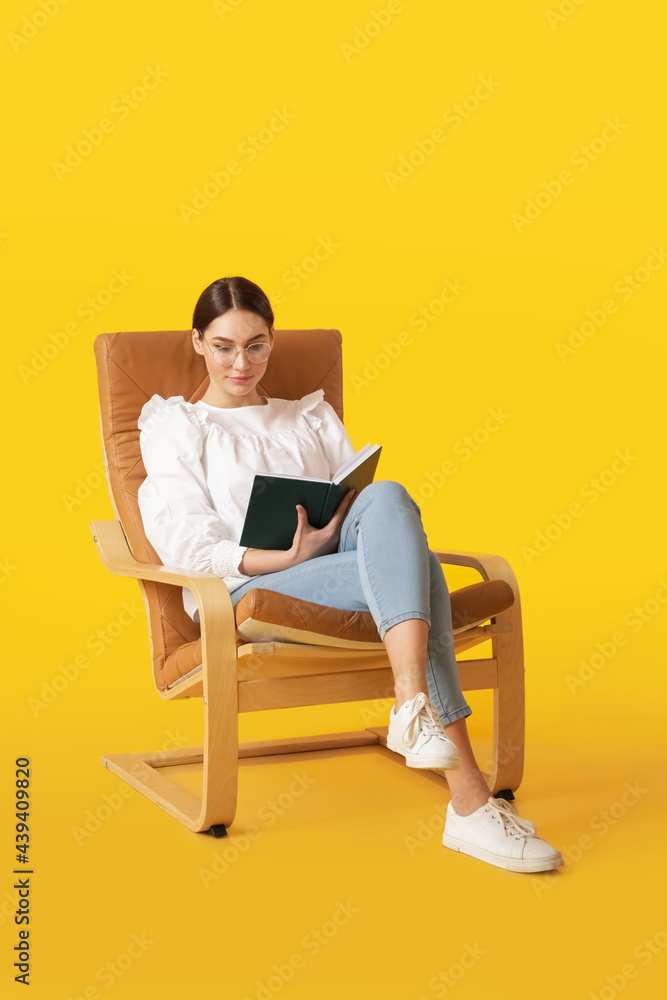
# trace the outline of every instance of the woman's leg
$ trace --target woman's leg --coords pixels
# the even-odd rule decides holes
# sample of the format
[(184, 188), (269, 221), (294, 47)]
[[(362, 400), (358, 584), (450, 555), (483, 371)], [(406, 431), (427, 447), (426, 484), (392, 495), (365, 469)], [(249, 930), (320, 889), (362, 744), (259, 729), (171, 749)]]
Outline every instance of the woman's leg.
[(288, 569), (254, 577), (231, 593), (232, 604), (236, 604), (248, 589), (264, 587), (291, 596), (342, 609), (370, 611), (386, 648), (394, 676), (397, 708), (421, 689), (428, 695), (436, 707), (444, 725), (472, 714), (461, 691), (453, 644), (449, 593), (437, 557), (429, 550), (418, 507), (403, 486), (397, 482), (380, 480), (370, 484), (356, 498), (342, 526), (338, 552), (308, 560)]
[[(418, 507), (400, 483), (380, 480), (369, 485), (359, 494), (343, 524), (338, 552), (312, 559), (288, 569), (251, 578), (230, 594), (234, 605), (248, 589), (263, 587), (298, 598), (342, 609), (371, 611), (386, 647), (395, 680), (396, 708), (422, 690), (437, 708), (448, 738), (456, 745), (462, 759), (461, 770), (446, 770), (454, 807), (464, 816), (469, 805), (476, 807), (489, 796), (488, 789), (472, 755), (464, 719), (472, 713), (461, 692), (453, 644), (449, 594), (438, 558), (428, 547)], [(486, 797), (480, 799), (481, 790), (486, 789)]]
[(230, 594), (234, 607), (248, 590), (258, 588), (268, 589), (293, 597), (345, 610), (368, 611), (358, 571), (356, 552), (330, 554), (311, 559), (284, 570), (258, 575), (245, 582)]
[(427, 694), (436, 707), (444, 725), (473, 714), (462, 694), (454, 651), (449, 593), (438, 558), (428, 547), (419, 508), (404, 487), (397, 482), (380, 480), (372, 483), (362, 491), (354, 502), (342, 526), (339, 551), (357, 550), (360, 575), (369, 606), (386, 647), (396, 682), (396, 708), (422, 690)]
[(356, 547), (360, 557), (359, 568), (368, 600), (387, 650), (396, 682), (396, 708), (420, 691), (425, 691), (438, 710), (446, 735), (456, 746), (461, 757), (461, 768), (445, 770), (453, 806), (459, 815), (467, 815), (486, 802), (491, 793), (475, 760), (467, 731), (466, 717), (473, 713), (462, 695), (454, 650), (449, 592), (438, 557), (428, 547), (419, 508), (402, 485), (393, 481), (376, 481), (359, 494), (343, 524), (339, 549), (346, 552)]
[[(466, 717), (473, 713), (462, 696), (454, 654), (449, 594), (438, 558), (427, 546), (419, 508), (402, 486), (393, 481), (378, 481), (365, 488), (355, 500), (343, 524), (337, 552), (298, 564), (290, 569), (252, 578), (231, 594), (233, 605), (251, 587), (264, 587), (299, 598), (343, 609), (370, 610), (385, 644), (395, 678), (398, 697), (415, 688), (429, 695), (440, 715), (446, 738), (458, 748), (461, 767), (444, 769), (451, 795), (443, 838), (445, 846), (511, 870), (531, 872), (552, 869), (564, 863), (561, 854), (534, 834), (534, 826), (516, 817), (503, 800), (494, 800), (474, 757), (467, 731)], [(434, 709), (426, 704), (417, 714), (418, 700), (406, 710), (418, 718)]]

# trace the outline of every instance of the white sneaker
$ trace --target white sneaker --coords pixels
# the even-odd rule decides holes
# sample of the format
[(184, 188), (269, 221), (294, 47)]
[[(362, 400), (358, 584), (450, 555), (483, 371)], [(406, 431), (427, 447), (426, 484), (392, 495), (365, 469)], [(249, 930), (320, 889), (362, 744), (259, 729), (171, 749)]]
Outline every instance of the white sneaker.
[(524, 872), (535, 872), (555, 869), (565, 864), (560, 852), (536, 835), (536, 829), (534, 824), (518, 816), (509, 803), (503, 799), (497, 799), (490, 796), (487, 802), (469, 816), (459, 816), (449, 801), (442, 841), (444, 846), (511, 871)]
[(459, 769), (461, 765), (461, 758), (456, 745), (445, 736), (444, 729), (437, 709), (425, 693), (419, 692), (414, 698), (403, 703), (397, 712), (393, 705), (390, 714), (386, 747), (405, 756), (408, 766), (418, 768), (438, 767), (452, 769)]

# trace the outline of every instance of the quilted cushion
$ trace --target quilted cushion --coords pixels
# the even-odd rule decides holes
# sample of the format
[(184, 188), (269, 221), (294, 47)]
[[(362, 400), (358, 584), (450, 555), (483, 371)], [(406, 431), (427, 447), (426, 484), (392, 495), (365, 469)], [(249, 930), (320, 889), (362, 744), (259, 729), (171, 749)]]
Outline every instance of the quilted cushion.
[[(342, 610), (291, 597), (267, 589), (258, 588), (247, 591), (235, 606), (236, 636), (237, 646), (250, 642), (282, 641), (351, 649), (374, 649), (383, 647), (375, 622), (370, 612)], [(504, 580), (492, 580), (479, 582), (452, 592), (450, 596), (453, 629), (455, 634), (482, 622), (508, 609), (513, 603), (514, 597), (512, 589)], [(201, 639), (183, 645), (166, 659), (164, 673), (165, 686), (169, 686), (201, 664)]]

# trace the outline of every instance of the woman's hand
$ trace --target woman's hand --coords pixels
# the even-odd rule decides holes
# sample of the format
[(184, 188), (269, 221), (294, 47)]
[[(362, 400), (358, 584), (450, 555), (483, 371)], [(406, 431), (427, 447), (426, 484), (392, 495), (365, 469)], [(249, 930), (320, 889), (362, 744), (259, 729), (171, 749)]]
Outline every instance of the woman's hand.
[(290, 566), (322, 555), (329, 554), (337, 551), (343, 522), (352, 504), (359, 492), (351, 488), (345, 495), (336, 509), (329, 523), (321, 529), (316, 529), (309, 524), (305, 508), (301, 505), (297, 505), (298, 523), (291, 548), (288, 550)]

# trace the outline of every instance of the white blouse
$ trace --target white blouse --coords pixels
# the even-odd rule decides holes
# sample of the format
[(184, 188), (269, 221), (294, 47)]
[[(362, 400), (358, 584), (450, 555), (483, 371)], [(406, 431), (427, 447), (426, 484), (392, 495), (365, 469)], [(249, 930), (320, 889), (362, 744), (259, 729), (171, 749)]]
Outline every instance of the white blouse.
[[(138, 492), (139, 507), (146, 536), (165, 565), (212, 573), (222, 577), (230, 592), (254, 577), (239, 572), (238, 566), (247, 547), (239, 544), (255, 472), (276, 472), (329, 479), (356, 451), (340, 419), (320, 388), (298, 400), (271, 398), (264, 404), (224, 408), (198, 401), (192, 405), (180, 395), (165, 399), (155, 394), (143, 407), (138, 421), (141, 451), (147, 475)], [(192, 592), (183, 588), (184, 609), (195, 622), (200, 618)]]

